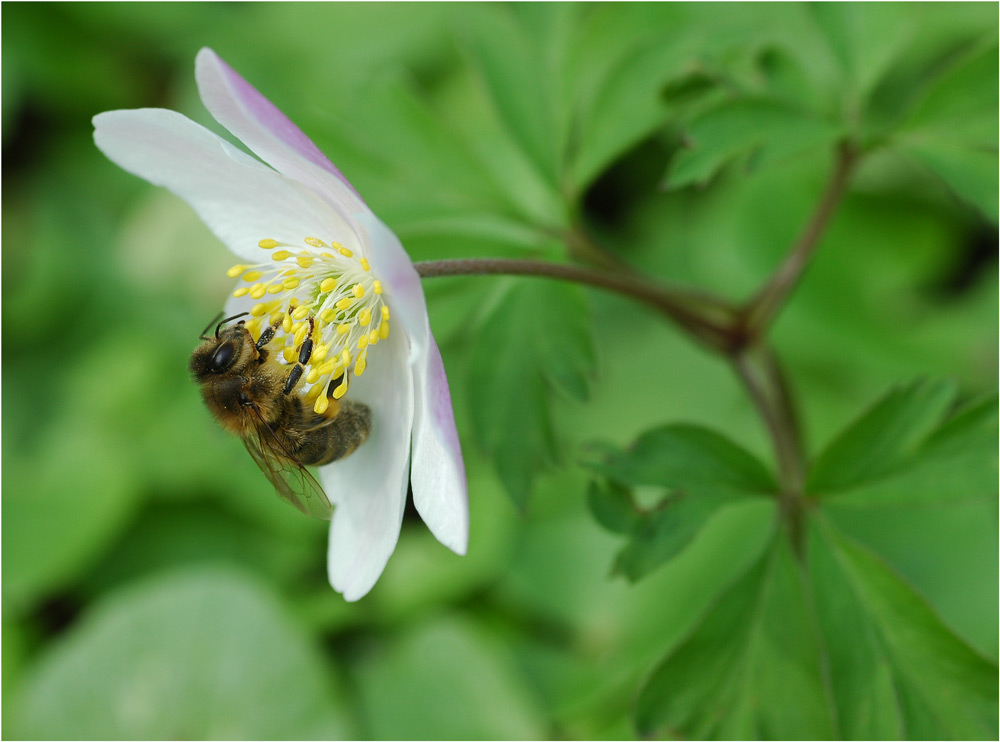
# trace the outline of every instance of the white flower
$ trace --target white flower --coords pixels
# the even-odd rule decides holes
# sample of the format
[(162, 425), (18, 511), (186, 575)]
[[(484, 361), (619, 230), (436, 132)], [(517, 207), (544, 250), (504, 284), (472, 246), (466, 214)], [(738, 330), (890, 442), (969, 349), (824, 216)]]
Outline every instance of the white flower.
[(430, 328), (419, 276), (395, 235), (376, 217), (343, 175), (286, 116), (251, 86), (207, 47), (196, 56), (196, 77), (202, 101), (215, 119), (267, 164), (263, 164), (182, 115), (162, 108), (104, 112), (94, 118), (96, 144), (116, 165), (180, 196), (243, 263), (229, 272), (243, 280), (230, 302), (250, 302), (257, 327), (293, 307), (277, 334), (292, 346), (309, 329), (301, 324), (308, 314), (314, 320), (316, 348), (302, 388), (305, 395), (343, 373), (344, 383), (336, 391), (371, 407), (374, 425), (368, 440), (347, 458), (321, 467), (318, 475), (334, 507), (327, 564), (331, 585), (351, 601), (366, 595), (380, 576), (398, 540), (409, 481), (416, 509), (437, 539), (458, 554), (465, 554), (468, 537), (467, 485), (444, 367)]

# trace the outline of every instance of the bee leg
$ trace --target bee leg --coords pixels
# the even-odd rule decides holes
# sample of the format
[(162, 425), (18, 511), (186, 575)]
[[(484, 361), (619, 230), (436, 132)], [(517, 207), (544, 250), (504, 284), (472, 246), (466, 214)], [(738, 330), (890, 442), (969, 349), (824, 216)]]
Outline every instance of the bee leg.
[(293, 367), (288, 376), (283, 391), (284, 396), (290, 394), (293, 389), (302, 375), (305, 366), (310, 360), (313, 348), (312, 334), (314, 327), (314, 321), (312, 317), (309, 317), (310, 330), (303, 342), (301, 346), (297, 364)]
[(282, 321), (283, 320), (279, 319), (270, 324), (261, 334), (255, 345), (256, 349), (260, 351), (272, 340), (276, 332), (277, 327), (281, 325)]

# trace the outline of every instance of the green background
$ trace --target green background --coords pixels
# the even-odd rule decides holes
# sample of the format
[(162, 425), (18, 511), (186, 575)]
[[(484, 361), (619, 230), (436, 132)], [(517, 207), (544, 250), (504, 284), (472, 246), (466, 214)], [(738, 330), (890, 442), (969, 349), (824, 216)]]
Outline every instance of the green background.
[[(639, 686), (720, 594), (759, 555), (771, 513), (756, 503), (726, 509), (676, 558), (633, 585), (610, 573), (622, 539), (597, 524), (587, 505), (588, 473), (575, 464), (596, 440), (622, 447), (652, 426), (681, 421), (717, 429), (765, 462), (771, 457), (767, 436), (738, 381), (725, 365), (638, 304), (596, 291), (577, 292), (533, 279), (477, 277), (425, 281), (431, 320), (448, 369), (470, 482), (470, 553), (461, 559), (438, 544), (415, 516), (405, 519), (399, 545), (376, 589), (359, 603), (346, 604), (325, 582), (326, 528), (280, 503), (237, 441), (217, 430), (186, 373), (188, 355), (231, 287), (224, 271), (234, 260), (180, 200), (119, 170), (92, 146), (90, 117), (115, 108), (167, 107), (210, 125), (192, 79), (195, 52), (209, 45), (292, 118), (344, 172), (416, 259), (489, 256), (563, 258), (562, 230), (582, 229), (643, 273), (744, 299), (766, 279), (804, 223), (829, 173), (831, 137), (846, 128), (874, 146), (901, 130), (900, 145), (874, 151), (857, 174), (811, 268), (771, 334), (800, 400), (807, 447), (812, 454), (894, 382), (927, 376), (953, 379), (962, 400), (996, 389), (996, 5), (842, 6), (483, 6), (456, 4), (8, 4), (3, 5), (3, 733), (6, 738), (634, 738)], [(866, 521), (955, 634), (994, 664), (997, 658), (996, 503), (983, 510), (911, 513), (906, 527)], [(717, 100), (761, 90), (815, 114), (809, 122), (741, 107), (703, 116)], [(569, 318), (519, 310), (552, 300)], [(686, 136), (713, 146), (693, 156), (678, 149)], [(518, 382), (498, 391), (490, 373)]]

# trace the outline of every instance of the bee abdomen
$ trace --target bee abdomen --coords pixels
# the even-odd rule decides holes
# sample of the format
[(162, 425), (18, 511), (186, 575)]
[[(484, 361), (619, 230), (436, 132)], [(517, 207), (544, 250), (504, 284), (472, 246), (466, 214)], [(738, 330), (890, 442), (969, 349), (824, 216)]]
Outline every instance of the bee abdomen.
[(300, 461), (308, 465), (323, 465), (347, 456), (365, 441), (371, 429), (371, 411), (366, 405), (355, 402), (341, 400), (340, 411), (332, 421), (310, 432), (297, 454)]

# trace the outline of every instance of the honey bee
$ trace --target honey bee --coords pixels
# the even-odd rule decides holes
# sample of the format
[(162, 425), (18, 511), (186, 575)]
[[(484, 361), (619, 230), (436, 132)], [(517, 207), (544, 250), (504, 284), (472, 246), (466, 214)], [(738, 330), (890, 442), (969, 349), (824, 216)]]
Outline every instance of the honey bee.
[(203, 342), (193, 351), (189, 366), (207, 407), (224, 429), (240, 437), (253, 459), (274, 486), (278, 495), (307, 515), (326, 520), (331, 518), (333, 508), (322, 487), (304, 465), (322, 465), (349, 455), (367, 438), (371, 428), (371, 410), (363, 404), (331, 397), (339, 378), (329, 385), (330, 404), (323, 414), (319, 414), (298, 395), (292, 394), (312, 353), (312, 340), (308, 338), (302, 343), (297, 363), (289, 367), (278, 362), (276, 353), (266, 347), (275, 335), (275, 327), (267, 327), (256, 342), (242, 320), (235, 324), (227, 324), (244, 315), (240, 314), (218, 322), (213, 336), (208, 334), (215, 318), (199, 336)]

